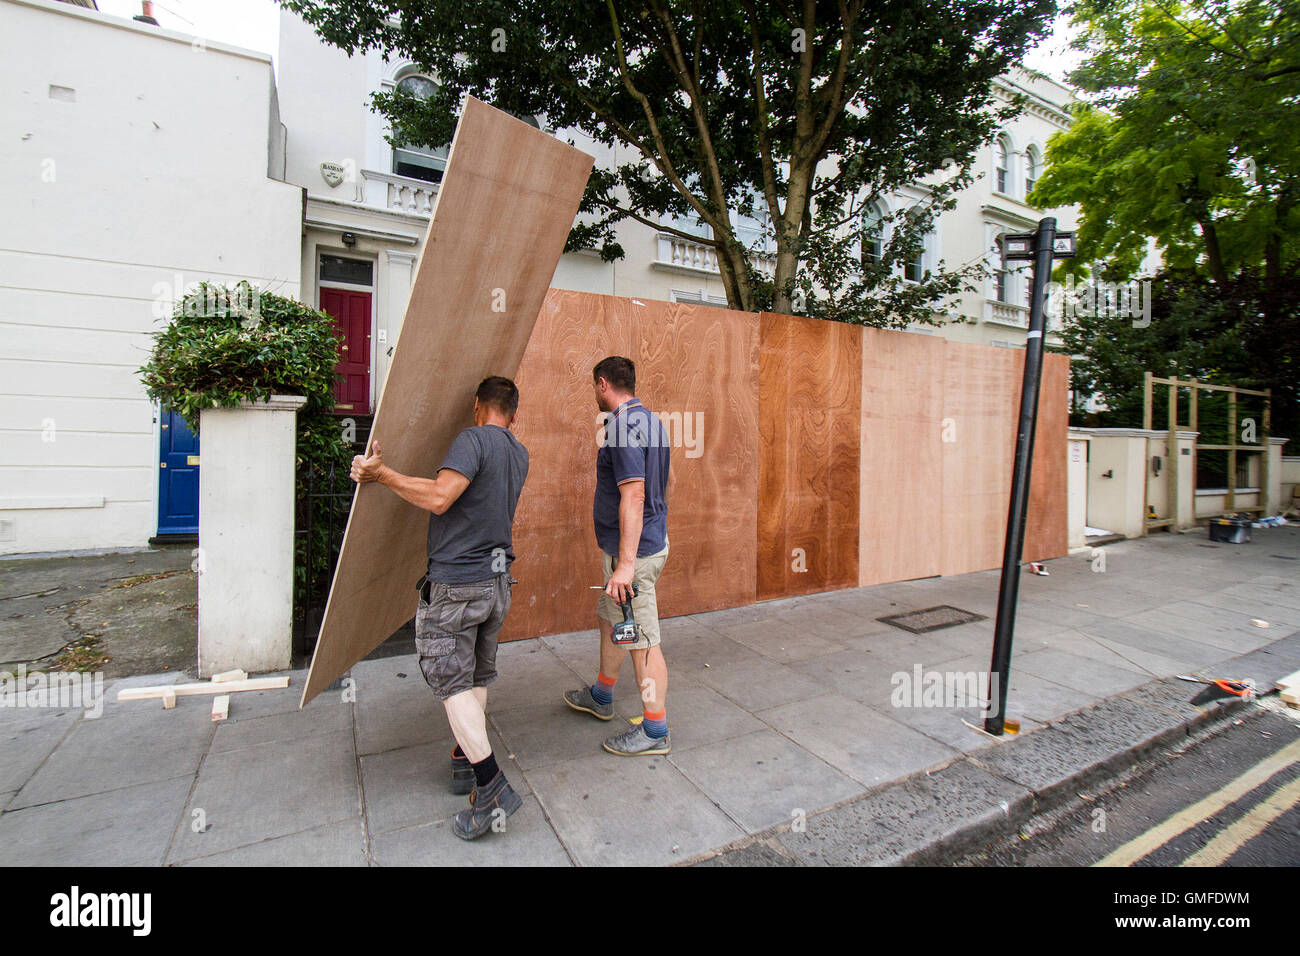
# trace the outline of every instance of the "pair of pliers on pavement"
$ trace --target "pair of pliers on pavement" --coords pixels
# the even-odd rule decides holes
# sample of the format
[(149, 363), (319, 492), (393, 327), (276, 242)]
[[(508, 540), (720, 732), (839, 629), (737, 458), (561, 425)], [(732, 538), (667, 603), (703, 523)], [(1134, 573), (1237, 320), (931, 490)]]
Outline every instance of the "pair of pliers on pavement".
[(1214, 700), (1236, 697), (1248, 699), (1254, 696), (1255, 688), (1252, 681), (1242, 681), (1226, 679), (1211, 679), (1182, 675), (1177, 675), (1178, 679), (1208, 685), (1202, 692), (1192, 699), (1193, 704), (1205, 703)]

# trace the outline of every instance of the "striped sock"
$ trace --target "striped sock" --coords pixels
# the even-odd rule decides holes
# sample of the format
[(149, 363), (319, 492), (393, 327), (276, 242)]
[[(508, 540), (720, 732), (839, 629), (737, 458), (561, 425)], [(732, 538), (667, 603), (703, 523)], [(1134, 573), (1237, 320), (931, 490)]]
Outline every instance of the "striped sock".
[(644, 711), (642, 726), (648, 736), (654, 739), (660, 739), (666, 736), (668, 732), (665, 711), (654, 714)]
[(612, 703), (613, 689), (617, 682), (617, 677), (611, 679), (598, 672), (597, 680), (591, 687), (591, 695), (597, 704), (606, 705)]

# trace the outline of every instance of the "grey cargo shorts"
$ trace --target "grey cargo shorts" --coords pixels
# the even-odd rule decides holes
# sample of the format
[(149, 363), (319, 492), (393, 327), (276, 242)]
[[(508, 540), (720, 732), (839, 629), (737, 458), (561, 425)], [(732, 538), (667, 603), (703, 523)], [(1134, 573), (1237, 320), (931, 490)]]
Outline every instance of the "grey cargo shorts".
[(415, 620), (415, 643), (421, 669), (426, 681), (441, 700), (475, 687), (485, 687), (498, 677), (495, 665), (499, 634), (511, 602), (511, 578), (507, 573), (476, 582), (449, 584), (430, 581), (422, 581), (419, 605)]

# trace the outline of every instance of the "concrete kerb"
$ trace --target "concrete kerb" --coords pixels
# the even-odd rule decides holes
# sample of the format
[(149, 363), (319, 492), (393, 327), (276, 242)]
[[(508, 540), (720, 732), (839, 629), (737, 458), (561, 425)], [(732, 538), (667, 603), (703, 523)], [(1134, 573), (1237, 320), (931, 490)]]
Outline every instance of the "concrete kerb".
[[(1059, 809), (1083, 791), (1128, 769), (1151, 753), (1183, 742), (1242, 710), (1247, 703), (1235, 698), (1198, 708), (1187, 704), (1196, 686), (1176, 678), (1161, 678), (1077, 711), (1039, 730), (913, 774), (810, 815), (805, 826), (810, 832), (818, 821), (834, 826), (836, 816), (853, 825), (853, 844), (835, 852), (837, 859), (825, 859), (820, 851), (801, 852), (792, 824), (782, 824), (676, 865), (815, 865), (819, 863), (916, 866), (937, 864), (1015, 833), (1035, 815)], [(1290, 672), (1300, 657), (1300, 632), (1217, 667), (1215, 676), (1256, 677), (1262, 692), (1271, 688), (1273, 681)], [(928, 817), (944, 816), (935, 810), (934, 796), (950, 779), (984, 777), (986, 793), (936, 828), (933, 818), (909, 832), (898, 811), (919, 806)], [(1244, 667), (1271, 666), (1267, 677), (1236, 672)], [(890, 813), (872, 813), (873, 805), (890, 808)]]

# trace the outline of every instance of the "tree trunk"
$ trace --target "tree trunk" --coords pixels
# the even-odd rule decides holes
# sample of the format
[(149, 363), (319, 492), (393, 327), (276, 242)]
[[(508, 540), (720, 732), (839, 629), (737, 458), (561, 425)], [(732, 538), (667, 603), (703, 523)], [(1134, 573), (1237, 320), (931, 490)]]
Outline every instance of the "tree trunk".
[(749, 280), (745, 252), (731, 236), (719, 237), (716, 249), (720, 274), (728, 300), (729, 308), (741, 311), (755, 311), (755, 300), (753, 288)]
[(799, 242), (808, 209), (812, 173), (812, 169), (805, 164), (792, 164), (784, 216), (777, 231), (777, 253), (774, 277), (773, 311), (792, 315), (791, 297), (786, 290), (796, 276), (799, 262)]
[(1216, 229), (1212, 220), (1207, 217), (1198, 221), (1203, 233), (1207, 257), (1207, 266), (1214, 281), (1222, 287), (1228, 282), (1222, 257)]

